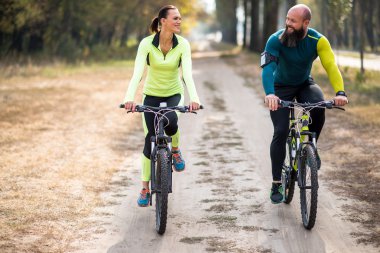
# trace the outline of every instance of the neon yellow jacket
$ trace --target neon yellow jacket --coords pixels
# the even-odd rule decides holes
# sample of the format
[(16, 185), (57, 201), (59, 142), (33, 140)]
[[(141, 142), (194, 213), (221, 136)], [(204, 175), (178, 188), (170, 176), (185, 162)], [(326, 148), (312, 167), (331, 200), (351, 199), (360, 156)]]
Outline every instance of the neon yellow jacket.
[(159, 33), (156, 33), (145, 38), (140, 42), (135, 62), (133, 75), (129, 83), (128, 89), (125, 97), (124, 102), (130, 101), (134, 101), (135, 94), (144, 72), (144, 67), (147, 66), (147, 77), (144, 84), (143, 93), (150, 96), (165, 97), (171, 96), (179, 93), (183, 94), (184, 90), (182, 81), (180, 77), (179, 68), (181, 65), (182, 69), (182, 75), (184, 83), (186, 84), (191, 103), (192, 102), (200, 103), (192, 76), (192, 65), (190, 44), (186, 39), (178, 35), (173, 35), (173, 46), (165, 56), (159, 46)]

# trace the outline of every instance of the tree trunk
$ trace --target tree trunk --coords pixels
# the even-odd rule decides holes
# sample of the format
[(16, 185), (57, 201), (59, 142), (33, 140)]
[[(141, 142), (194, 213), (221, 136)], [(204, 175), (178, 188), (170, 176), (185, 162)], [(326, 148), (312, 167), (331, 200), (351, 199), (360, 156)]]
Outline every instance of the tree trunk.
[(361, 15), (358, 15), (357, 14), (359, 8), (357, 0), (353, 0), (352, 7), (351, 20), (352, 24), (351, 22), (352, 28), (351, 26), (352, 36), (352, 47), (356, 50), (360, 50), (358, 31), (358, 26), (357, 17), (359, 16), (359, 19)]
[(233, 44), (237, 44), (237, 19), (236, 14), (237, 4), (237, 0), (215, 0), (216, 6), (217, 18), (221, 27), (222, 37), (222, 41), (228, 43)]
[(363, 13), (364, 7), (365, 7), (363, 2), (359, 2), (357, 7), (357, 15), (359, 18), (359, 44), (361, 67), (361, 75), (364, 75), (365, 70), (364, 67), (364, 46), (365, 40), (364, 29), (364, 11)]
[(377, 9), (376, 15), (377, 19), (375, 20), (376, 26), (376, 40), (375, 42), (376, 44), (375, 49), (376, 47), (376, 52), (378, 52), (378, 48), (380, 40), (380, 4), (377, 0), (376, 4), (377, 6), (376, 10)]
[(343, 33), (343, 43), (344, 47), (349, 48), (350, 45), (349, 40), (350, 37), (348, 36), (350, 35), (349, 30), (349, 23), (347, 18), (344, 22)]
[(248, 0), (243, 0), (244, 17), (243, 26), (243, 48), (246, 48), (247, 34), (247, 27), (248, 11)]
[(127, 47), (128, 35), (129, 29), (129, 25), (127, 22), (124, 26), (120, 40), (120, 43), (121, 47)]
[(297, 0), (287, 0), (285, 1), (286, 7), (285, 5), (286, 12), (293, 6), (297, 4)]
[(372, 0), (370, 1), (364, 1), (364, 3), (362, 4), (366, 5), (364, 8), (365, 11), (366, 9), (365, 15), (364, 13), (361, 15), (364, 15), (364, 25), (368, 41), (368, 42), (373, 52), (375, 47), (374, 36), (374, 30), (373, 15), (375, 4)]
[(257, 52), (261, 52), (261, 41), (259, 29), (259, 6), (260, 0), (250, 0), (251, 5), (250, 3), (251, 8), (250, 10), (251, 22), (250, 41), (249, 50)]
[(265, 45), (266, 42), (270, 36), (272, 34), (277, 30), (278, 12), (279, 5), (279, 1), (277, 0), (272, 0), (270, 1), (265, 1), (264, 6), (264, 21), (263, 32), (262, 45)]

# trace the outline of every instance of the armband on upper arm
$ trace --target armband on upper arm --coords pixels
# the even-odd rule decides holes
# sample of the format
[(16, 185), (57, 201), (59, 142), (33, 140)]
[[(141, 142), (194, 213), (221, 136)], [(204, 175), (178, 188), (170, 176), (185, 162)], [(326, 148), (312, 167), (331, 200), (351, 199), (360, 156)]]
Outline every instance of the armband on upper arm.
[(267, 52), (263, 52), (261, 55), (261, 65), (260, 63), (261, 68), (263, 68), (267, 65), (272, 62), (278, 63), (278, 57), (274, 56)]

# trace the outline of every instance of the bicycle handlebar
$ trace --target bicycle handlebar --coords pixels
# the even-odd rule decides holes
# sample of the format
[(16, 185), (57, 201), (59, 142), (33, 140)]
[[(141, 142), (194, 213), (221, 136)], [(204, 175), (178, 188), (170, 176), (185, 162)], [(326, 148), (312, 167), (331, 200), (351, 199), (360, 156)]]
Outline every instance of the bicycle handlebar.
[(315, 103), (307, 103), (309, 102), (304, 103), (300, 103), (292, 101), (289, 101), (279, 100), (278, 103), (281, 107), (292, 107), (296, 106), (304, 108), (315, 107), (324, 107), (327, 109), (332, 109), (337, 108), (335, 109), (345, 110), (344, 108), (337, 106), (335, 106), (335, 104), (334, 100), (323, 101)]
[[(180, 106), (162, 107), (156, 107), (144, 105), (136, 105), (135, 110), (135, 112), (143, 112), (147, 110), (156, 111), (154, 112), (169, 110), (176, 110), (182, 113), (190, 112), (189, 110), (189, 106)], [(125, 104), (121, 104), (120, 103), (119, 108), (125, 108)], [(203, 105), (200, 105), (200, 109), (204, 109)], [(127, 113), (128, 113), (133, 111), (127, 111)], [(194, 111), (192, 111), (192, 113), (197, 113)]]

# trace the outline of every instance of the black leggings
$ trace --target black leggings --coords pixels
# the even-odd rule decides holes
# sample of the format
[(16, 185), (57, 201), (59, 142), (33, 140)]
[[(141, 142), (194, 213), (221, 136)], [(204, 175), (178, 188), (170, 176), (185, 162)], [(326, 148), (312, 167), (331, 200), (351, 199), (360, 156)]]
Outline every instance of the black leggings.
[[(274, 133), (270, 148), (270, 153), (272, 165), (272, 172), (273, 180), (277, 181), (281, 180), (281, 172), (286, 153), (286, 141), (289, 129), (289, 115), (290, 111), (289, 108), (281, 108), (276, 111), (271, 111), (270, 114), (274, 128)], [(279, 97), (282, 100), (292, 101), (294, 99), (301, 103), (306, 102), (313, 103), (323, 101), (324, 97), (322, 91), (311, 77), (302, 84), (295, 86), (291, 86), (275, 85), (275, 95)], [(325, 121), (325, 109), (316, 108), (316, 109), (311, 110), (310, 114), (312, 122), (309, 126), (309, 130), (316, 133), (317, 140), (318, 139)]]
[[(154, 113), (150, 113), (144, 112), (145, 124), (147, 128), (148, 132), (145, 138), (145, 143), (143, 153), (150, 160), (151, 149), (151, 145), (150, 138), (155, 135), (154, 124), (154, 117), (155, 117)], [(176, 94), (169, 97), (158, 97), (146, 95), (143, 104), (156, 107), (160, 107), (159, 106), (161, 102), (166, 102), (168, 106), (176, 106), (180, 104), (181, 98), (181, 94)], [(176, 112), (171, 112), (164, 115), (169, 119), (169, 124), (165, 128), (165, 133), (170, 136), (176, 134), (178, 130), (178, 117)], [(166, 121), (164, 121), (164, 125), (168, 124), (166, 119)]]

